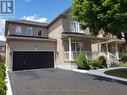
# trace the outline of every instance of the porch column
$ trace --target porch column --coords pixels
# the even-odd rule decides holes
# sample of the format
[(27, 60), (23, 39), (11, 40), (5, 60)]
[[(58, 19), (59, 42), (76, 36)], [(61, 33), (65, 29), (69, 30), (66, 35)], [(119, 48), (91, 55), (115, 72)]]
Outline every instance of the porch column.
[(71, 42), (71, 38), (69, 38), (69, 59), (71, 62), (72, 58), (72, 53)]
[(97, 41), (98, 53), (99, 54), (101, 50), (100, 49), (100, 43), (101, 42)]
[(119, 59), (118, 47), (118, 45), (119, 44), (115, 43), (116, 55), (117, 59)]
[(109, 53), (108, 46), (108, 42), (106, 42), (106, 52), (108, 56), (109, 59)]
[(108, 42), (106, 42), (106, 46), (107, 58), (107, 65), (109, 68), (110, 62), (109, 51), (108, 46)]

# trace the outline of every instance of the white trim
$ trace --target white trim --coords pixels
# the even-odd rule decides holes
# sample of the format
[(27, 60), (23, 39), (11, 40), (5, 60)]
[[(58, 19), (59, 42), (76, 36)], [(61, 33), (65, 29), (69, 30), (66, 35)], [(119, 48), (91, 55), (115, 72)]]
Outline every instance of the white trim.
[[(27, 27), (27, 36), (32, 36), (33, 35), (33, 28), (31, 27)], [(31, 35), (28, 35), (28, 29), (31, 29), (32, 31), (31, 30)]]
[(70, 22), (70, 31), (73, 32), (80, 33), (84, 33), (81, 28), (80, 25), (80, 23), (76, 21), (72, 20)]
[[(75, 49), (76, 49), (76, 43), (79, 43), (80, 45), (82, 44), (84, 46), (83, 42), (76, 42), (76, 41), (75, 42), (74, 41), (72, 43), (74, 43), (75, 44)], [(80, 51), (82, 51), (82, 48), (80, 47)], [(74, 51), (77, 51), (77, 50), (74, 50)], [(85, 48), (85, 47), (84, 47)]]
[(99, 54), (101, 50), (100, 49), (100, 43), (101, 42), (97, 41), (98, 52)]
[(21, 35), (22, 28), (20, 27), (22, 26), (16, 26), (15, 29), (15, 35)]
[(71, 38), (69, 38), (69, 59), (71, 62), (72, 58), (72, 49), (71, 42)]
[(110, 63), (109, 52), (108, 46), (108, 42), (106, 42), (106, 47), (107, 57), (108, 61), (107, 59), (107, 63), (108, 69), (110, 67)]
[(118, 47), (118, 44), (116, 43), (115, 42), (116, 54), (117, 59), (119, 59)]
[[(36, 31), (38, 37), (39, 37), (43, 36), (42, 37), (44, 36), (43, 30), (41, 28), (37, 28)], [(41, 35), (39, 36), (38, 34), (38, 30), (41, 30)]]
[(47, 41), (56, 42), (56, 40), (54, 39), (49, 38), (47, 39), (43, 38), (39, 38), (29, 37), (18, 37), (12, 36), (8, 36), (8, 39), (12, 40), (11, 39), (17, 40), (15, 39), (22, 40), (28, 40), (41, 41)]

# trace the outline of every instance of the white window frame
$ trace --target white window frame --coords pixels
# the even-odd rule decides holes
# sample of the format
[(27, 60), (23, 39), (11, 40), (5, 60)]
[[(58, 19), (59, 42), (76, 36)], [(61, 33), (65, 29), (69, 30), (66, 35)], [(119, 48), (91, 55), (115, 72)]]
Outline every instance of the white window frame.
[(71, 32), (84, 33), (82, 29), (81, 28), (80, 23), (76, 21), (70, 21), (70, 28)]
[[(33, 36), (33, 31), (32, 27), (27, 27), (27, 32), (27, 36)], [(28, 30), (31, 29), (31, 33), (30, 35)]]
[[(36, 33), (37, 31), (37, 36), (43, 36), (43, 30), (41, 28), (37, 28)], [(38, 35), (38, 33), (39, 31), (37, 30), (41, 30), (41, 35)]]
[(15, 29), (15, 35), (21, 35), (21, 26), (16, 26)]
[[(85, 48), (83, 42), (72, 42), (71, 44), (75, 44), (75, 50), (74, 51), (77, 51), (77, 47), (76, 44), (80, 44), (80, 50), (78, 51), (82, 51), (82, 46), (81, 48), (82, 44), (85, 50)], [(71, 49), (73, 50), (73, 48)], [(72, 46), (73, 45), (71, 45), (71, 46)]]

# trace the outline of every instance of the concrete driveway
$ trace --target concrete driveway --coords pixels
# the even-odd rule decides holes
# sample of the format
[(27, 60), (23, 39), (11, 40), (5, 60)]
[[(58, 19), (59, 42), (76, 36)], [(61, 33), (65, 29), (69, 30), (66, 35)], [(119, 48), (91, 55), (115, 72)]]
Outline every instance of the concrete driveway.
[(14, 72), (9, 72), (9, 76), (12, 89), (13, 93), (13, 95), (127, 95), (127, 84), (114, 81), (113, 80), (100, 77), (83, 74), (71, 71), (69, 71), (58, 69), (41, 69), (39, 70), (20, 71)]

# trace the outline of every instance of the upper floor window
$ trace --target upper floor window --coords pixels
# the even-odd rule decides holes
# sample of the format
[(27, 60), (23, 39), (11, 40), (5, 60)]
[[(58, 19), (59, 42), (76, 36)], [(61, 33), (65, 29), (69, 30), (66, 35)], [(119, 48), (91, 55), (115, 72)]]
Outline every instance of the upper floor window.
[(82, 29), (81, 28), (80, 23), (76, 21), (70, 21), (70, 28), (71, 32), (74, 32), (83, 33)]
[(17, 35), (21, 35), (21, 27), (20, 26), (16, 26), (15, 33)]
[(43, 33), (42, 29), (37, 29), (37, 36), (42, 36), (42, 31)]
[(27, 36), (32, 36), (33, 34), (32, 27), (28, 27), (27, 30)]

